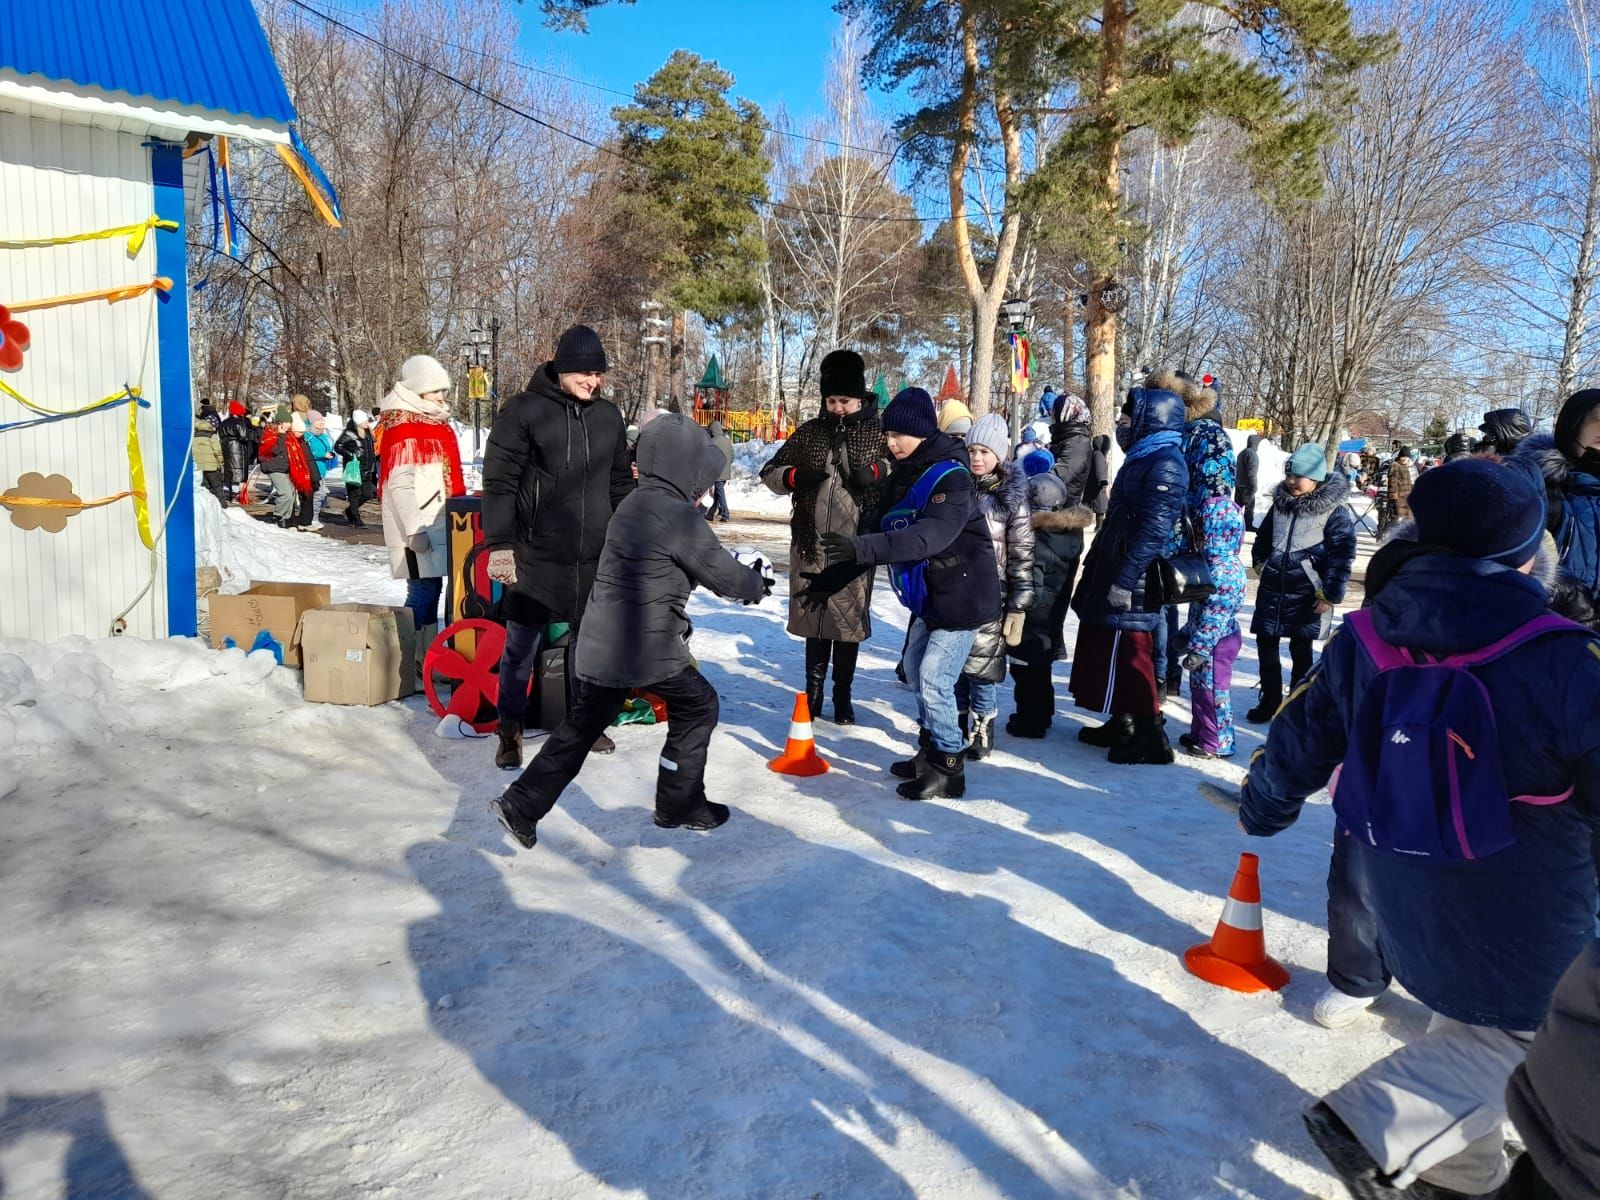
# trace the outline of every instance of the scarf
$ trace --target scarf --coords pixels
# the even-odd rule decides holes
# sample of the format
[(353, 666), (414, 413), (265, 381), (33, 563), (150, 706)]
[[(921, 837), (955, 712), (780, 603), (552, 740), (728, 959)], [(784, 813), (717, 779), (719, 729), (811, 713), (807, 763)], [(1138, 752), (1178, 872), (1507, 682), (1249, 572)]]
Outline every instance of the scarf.
[(1182, 435), (1176, 431), (1167, 430), (1148, 435), (1141, 439), (1127, 452), (1125, 461), (1132, 461), (1146, 457), (1168, 447), (1182, 451)]
[(397, 386), (384, 401), (376, 424), (381, 445), (378, 485), (379, 497), (392, 470), (401, 465), (440, 465), (443, 469), (446, 491), (451, 496), (462, 496), (465, 490), (458, 438), (448, 422), (447, 410), (442, 406), (422, 405), (413, 394), (407, 393), (416, 405), (390, 404), (391, 398), (406, 389)]

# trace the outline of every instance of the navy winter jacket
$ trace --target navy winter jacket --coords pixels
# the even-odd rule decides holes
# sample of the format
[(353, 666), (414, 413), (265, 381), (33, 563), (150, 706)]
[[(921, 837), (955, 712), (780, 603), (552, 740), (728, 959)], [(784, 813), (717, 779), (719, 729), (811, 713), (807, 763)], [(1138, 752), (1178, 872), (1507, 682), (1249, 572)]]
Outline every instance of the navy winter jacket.
[[(1516, 845), (1484, 859), (1448, 865), (1421, 865), (1368, 851), (1359, 836), (1349, 836), (1370, 881), (1382, 959), (1409, 991), (1432, 1010), (1458, 1021), (1512, 1030), (1533, 1030), (1541, 1023), (1560, 975), (1592, 936), (1596, 906), (1596, 866), (1588, 822), (1600, 813), (1600, 644), (1584, 632), (1547, 634), (1474, 671), (1492, 697), (1511, 795), (1554, 796), (1573, 789), (1568, 801), (1545, 805), (1512, 803)], [(1251, 835), (1269, 836), (1293, 824), (1306, 797), (1326, 784), (1345, 753), (1358, 708), (1375, 672), (1354, 635), (1341, 632), (1330, 639), (1319, 664), (1280, 710), (1242, 788), (1240, 821)], [(1541, 580), (1491, 563), (1440, 552), (1405, 561), (1370, 602), (1377, 634), (1392, 644), (1434, 656), (1480, 649), (1546, 611), (1548, 598)]]
[(1282, 483), (1275, 489), (1271, 510), (1258, 526), (1251, 558), (1261, 577), (1251, 629), (1254, 635), (1278, 638), (1315, 638), (1320, 632), (1321, 617), (1316, 611), (1317, 591), (1303, 565), (1308, 563), (1322, 582), (1322, 596), (1331, 603), (1342, 603), (1355, 558), (1357, 546), (1354, 522), (1346, 503), (1350, 488), (1347, 477), (1334, 472), (1306, 496), (1293, 496)]
[[(1183, 399), (1168, 390), (1132, 389), (1132, 447), (1112, 485), (1104, 520), (1091, 545), (1072, 607), (1082, 621), (1130, 631), (1153, 632), (1161, 615), (1146, 610), (1145, 581), (1149, 566), (1162, 551), (1185, 508), (1189, 477), (1180, 434), (1187, 418)], [(1114, 585), (1127, 589), (1134, 595), (1131, 608), (1123, 613), (1111, 610), (1107, 595)]]
[(894, 466), (882, 498), (879, 516), (898, 505), (926, 470), (953, 459), (964, 468), (946, 475), (919, 518), (904, 530), (857, 535), (852, 539), (858, 563), (875, 565), (927, 561), (925, 576), (927, 603), (922, 618), (931, 629), (977, 629), (1001, 614), (1002, 599), (994, 551), (985, 517), (976, 501), (964, 444), (952, 435), (941, 433), (924, 441), (912, 454)]
[(1558, 450), (1549, 435), (1536, 434), (1527, 438), (1507, 464), (1519, 468), (1545, 488), (1547, 498), (1548, 528), (1557, 541), (1563, 573), (1588, 591), (1592, 598), (1600, 599), (1600, 470), (1576, 465)]

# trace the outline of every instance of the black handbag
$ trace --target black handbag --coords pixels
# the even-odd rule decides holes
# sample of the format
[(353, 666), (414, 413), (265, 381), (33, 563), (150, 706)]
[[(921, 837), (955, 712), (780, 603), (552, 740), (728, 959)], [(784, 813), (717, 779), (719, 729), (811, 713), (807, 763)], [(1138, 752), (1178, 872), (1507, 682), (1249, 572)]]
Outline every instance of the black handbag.
[(1155, 557), (1148, 570), (1146, 580), (1146, 609), (1152, 611), (1171, 605), (1196, 603), (1207, 601), (1216, 590), (1209, 566), (1200, 550), (1203, 545), (1203, 534), (1196, 526), (1193, 515), (1186, 513), (1183, 519), (1186, 545), (1179, 553), (1169, 557)]

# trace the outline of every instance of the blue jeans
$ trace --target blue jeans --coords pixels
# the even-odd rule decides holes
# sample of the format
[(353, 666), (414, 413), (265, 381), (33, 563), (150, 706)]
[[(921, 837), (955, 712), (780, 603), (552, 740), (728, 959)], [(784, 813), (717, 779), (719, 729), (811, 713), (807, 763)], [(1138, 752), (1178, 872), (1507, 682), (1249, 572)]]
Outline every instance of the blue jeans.
[(726, 498), (724, 481), (718, 480), (713, 483), (712, 502), (706, 513), (706, 520), (720, 519), (725, 522), (729, 520), (731, 515)]
[(986, 681), (964, 674), (958, 680), (955, 691), (958, 709), (968, 711), (975, 717), (992, 716), (998, 712), (999, 683)]
[(425, 625), (437, 624), (439, 603), (443, 588), (444, 579), (437, 577), (408, 579), (405, 605), (412, 613), (415, 627), (419, 630)]
[(1180, 636), (1180, 625), (1178, 605), (1167, 605), (1161, 610), (1163, 619), (1159, 621), (1154, 633), (1154, 644), (1153, 659), (1158, 683), (1163, 679), (1180, 673), (1182, 659), (1186, 651), (1186, 638)]
[(959, 726), (954, 690), (970, 653), (976, 630), (931, 630), (920, 617), (913, 622), (904, 658), (908, 683), (917, 698), (920, 727), (928, 731), (935, 749), (945, 754), (957, 754), (964, 750), (966, 743)]

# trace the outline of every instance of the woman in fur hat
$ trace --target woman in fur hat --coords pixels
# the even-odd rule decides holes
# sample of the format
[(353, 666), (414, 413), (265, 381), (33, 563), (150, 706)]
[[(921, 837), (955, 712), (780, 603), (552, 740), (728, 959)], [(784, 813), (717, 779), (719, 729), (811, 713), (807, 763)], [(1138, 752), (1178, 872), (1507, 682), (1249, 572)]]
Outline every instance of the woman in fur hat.
[(447, 370), (430, 356), (416, 355), (402, 365), (400, 378), (381, 402), (378, 423), (381, 439), (378, 486), (386, 544), (394, 578), (407, 580), (407, 600), (417, 631), (417, 660), (419, 665), (437, 630), (439, 601), (449, 564), (445, 507), (447, 498), (464, 494), (464, 480), (458, 441), (449, 421), (447, 396), (451, 383)]
[[(761, 478), (776, 494), (792, 496), (791, 541), (791, 578), (799, 578), (802, 571), (820, 571), (826, 564), (818, 542), (821, 534), (857, 535), (864, 515), (874, 510), (888, 469), (885, 437), (878, 416), (875, 395), (867, 388), (863, 358), (850, 350), (835, 350), (825, 357), (819, 369), (823, 412), (800, 426), (761, 470)], [(871, 637), (870, 617), (872, 574), (867, 572), (830, 597), (825, 605), (809, 608), (791, 594), (788, 632), (806, 640), (806, 690), (812, 716), (820, 719), (830, 660), (834, 671), (833, 717), (838, 724), (854, 724), (852, 689), (860, 643)]]

